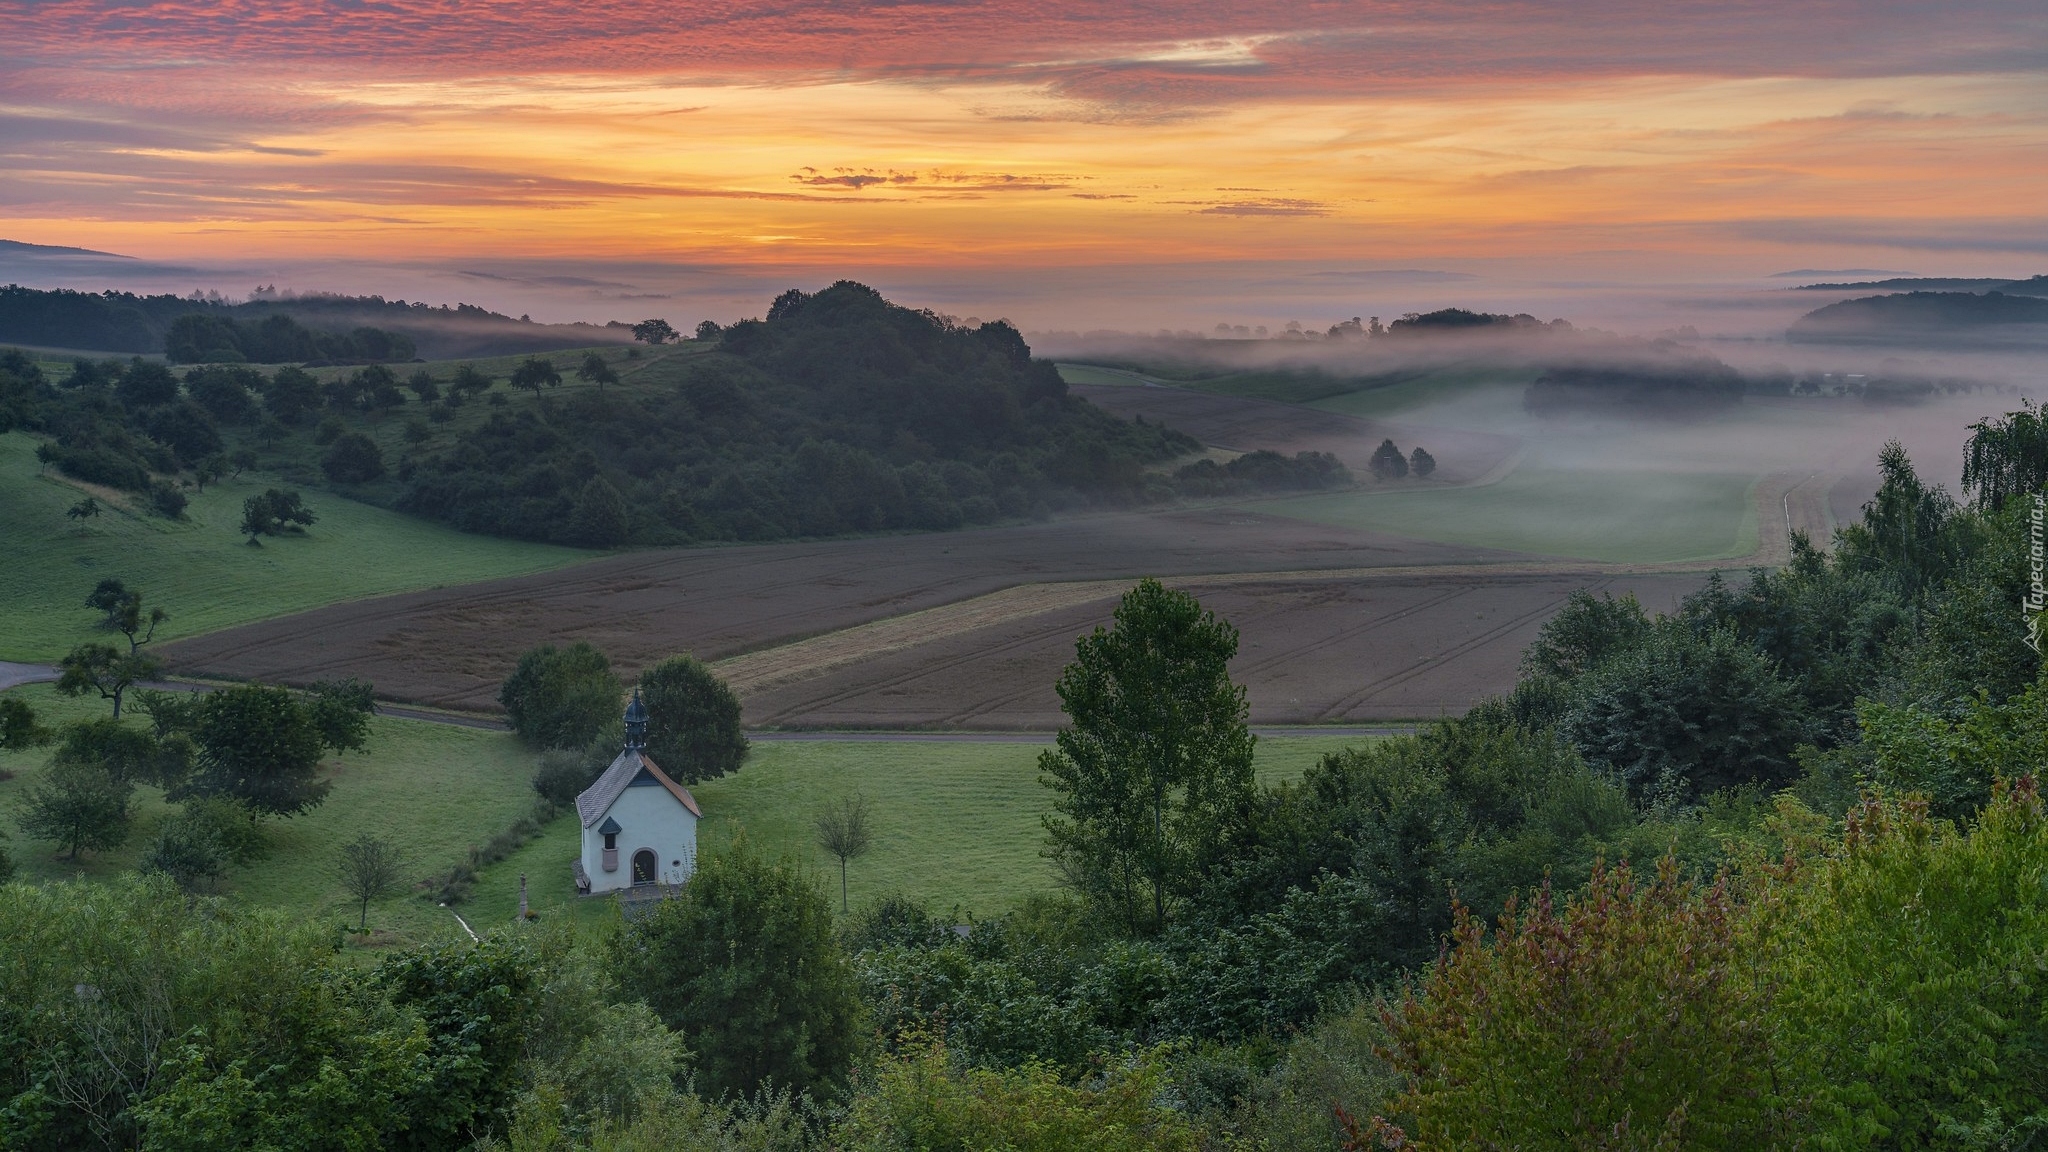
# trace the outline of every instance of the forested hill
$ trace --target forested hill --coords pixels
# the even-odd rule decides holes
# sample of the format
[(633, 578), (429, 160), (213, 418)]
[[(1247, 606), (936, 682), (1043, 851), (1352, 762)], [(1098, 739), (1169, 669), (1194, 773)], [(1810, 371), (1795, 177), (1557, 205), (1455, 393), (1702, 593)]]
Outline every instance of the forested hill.
[(944, 529), (1075, 506), (1135, 501), (1170, 483), (1145, 468), (1198, 448), (1194, 440), (1156, 425), (1126, 422), (1071, 396), (1051, 362), (1034, 360), (1018, 331), (1000, 321), (968, 329), (939, 316), (893, 305), (866, 286), (844, 281), (814, 295), (792, 290), (776, 300), (765, 321), (741, 321), (724, 332), (715, 351), (662, 364), (669, 386), (578, 391), (558, 405), (546, 396), (423, 448), (402, 471), (401, 507), (478, 532), (600, 545), (716, 539), (767, 539), (900, 529)]
[[(37, 289), (8, 284), (0, 289), (0, 343), (134, 354), (166, 352), (166, 337), (183, 317), (199, 316), (255, 330), (273, 317), (286, 317), (317, 333), (346, 335), (365, 327), (404, 338), (405, 360), (416, 354), (431, 359), (537, 352), (631, 340), (630, 329), (582, 324), (540, 325), (466, 304), (437, 306), (373, 296), (267, 294), (239, 304), (215, 298)], [(387, 359), (377, 355), (350, 355), (350, 348), (285, 348), (312, 354), (279, 356), (278, 361)], [(264, 362), (264, 351), (253, 349), (239, 358)]]
[(1965, 338), (1978, 341), (1987, 337), (2005, 342), (2048, 343), (2048, 300), (2028, 295), (2012, 295), (1996, 291), (1985, 293), (1916, 291), (1837, 302), (1807, 314), (1789, 328), (1788, 338), (1795, 341), (1876, 343), (1941, 341)]

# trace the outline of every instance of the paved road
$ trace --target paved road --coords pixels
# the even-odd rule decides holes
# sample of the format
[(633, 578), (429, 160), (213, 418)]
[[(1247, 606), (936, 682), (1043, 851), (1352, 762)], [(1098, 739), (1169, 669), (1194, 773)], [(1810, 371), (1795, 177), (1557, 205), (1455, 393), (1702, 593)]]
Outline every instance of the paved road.
[[(747, 733), (749, 740), (767, 742), (938, 743), (993, 743), (1050, 744), (1054, 737), (1052, 732), (986, 732), (767, 730)], [(378, 704), (378, 715), (490, 731), (507, 731), (506, 723), (494, 717), (451, 713), (391, 704)], [(1266, 738), (1386, 736), (1413, 733), (1414, 726), (1332, 727), (1292, 726), (1253, 728), (1254, 733)], [(26, 684), (55, 681), (60, 673), (52, 666), (0, 661), (0, 691)], [(175, 691), (211, 691), (215, 685), (178, 681), (149, 683), (141, 687)]]

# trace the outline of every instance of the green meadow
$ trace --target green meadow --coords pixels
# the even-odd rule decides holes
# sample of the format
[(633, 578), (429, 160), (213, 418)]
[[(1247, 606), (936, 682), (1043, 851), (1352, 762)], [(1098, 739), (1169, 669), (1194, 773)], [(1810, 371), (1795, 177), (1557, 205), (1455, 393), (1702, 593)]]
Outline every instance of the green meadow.
[[(1054, 875), (1039, 853), (1050, 793), (1038, 783), (1037, 757), (1046, 745), (999, 743), (759, 742), (740, 773), (693, 788), (707, 816), (699, 834), (703, 848), (715, 852), (743, 832), (753, 846), (772, 855), (793, 855), (815, 871), (820, 885), (838, 893), (838, 865), (814, 844), (811, 822), (825, 803), (857, 793), (869, 800), (876, 837), (873, 849), (849, 868), (848, 890), (855, 903), (888, 893), (905, 893), (962, 915), (997, 915), (1031, 893), (1055, 888)], [(405, 846), (418, 876), (445, 870), (531, 809), (534, 754), (510, 734), (379, 717), (367, 752), (329, 760), (333, 791), (325, 804), (304, 816), (271, 823), (272, 847), (267, 858), (230, 874), (221, 889), (258, 904), (286, 907), (322, 923), (353, 923), (353, 914), (332, 870), (338, 848), (368, 832)], [(373, 905), (370, 924), (387, 940), (437, 939), (461, 932), (455, 912), (479, 930), (514, 918), (521, 874), (527, 876), (530, 905), (542, 918), (604, 919), (612, 914), (610, 901), (576, 898), (570, 877), (580, 828), (566, 813), (505, 860), (482, 870), (472, 898), (448, 911), (415, 894)], [(0, 768), (15, 775), (0, 783), (0, 832), (22, 878), (105, 877), (134, 867), (159, 822), (174, 811), (153, 788), (138, 788), (134, 832), (123, 848), (65, 861), (50, 843), (26, 840), (15, 823), (25, 794), (45, 769), (47, 749), (0, 754)], [(1296, 778), (1322, 755), (1361, 742), (1359, 738), (1310, 736), (1260, 740), (1256, 770), (1263, 784)], [(104, 714), (103, 702), (61, 698), (48, 685), (13, 689), (50, 723)]]
[(1546, 469), (1524, 466), (1493, 485), (1386, 492), (1370, 488), (1249, 504), (1253, 510), (1320, 524), (1384, 532), (1415, 538), (1579, 559), (1629, 563), (1672, 562), (1740, 557), (1756, 550), (1758, 527), (1752, 491), (1758, 478), (1751, 474)]
[(172, 613), (158, 639), (190, 635), (342, 601), (417, 589), (478, 581), (560, 567), (593, 558), (588, 551), (464, 534), (426, 520), (383, 510), (322, 490), (301, 488), (319, 519), (305, 535), (266, 539), (262, 547), (250, 547), (238, 532), (244, 499), (280, 482), (275, 475), (251, 471), (193, 493), (184, 520), (174, 522), (144, 511), (140, 498), (95, 489), (102, 511), (94, 518), (73, 521), (65, 514), (87, 491), (43, 472), (34, 456), (35, 438), (19, 432), (0, 435), (0, 536), (6, 556), (0, 574), (0, 660), (51, 661), (85, 640), (104, 638), (82, 601), (100, 579), (113, 576), (146, 593), (149, 602)]

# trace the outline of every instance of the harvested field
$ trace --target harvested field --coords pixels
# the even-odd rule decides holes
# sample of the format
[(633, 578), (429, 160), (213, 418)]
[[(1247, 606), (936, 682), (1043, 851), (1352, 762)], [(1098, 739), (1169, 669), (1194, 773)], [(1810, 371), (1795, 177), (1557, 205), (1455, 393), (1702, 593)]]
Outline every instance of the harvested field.
[[(1634, 593), (1652, 610), (1668, 610), (1705, 580), (1703, 573), (1546, 575), (1475, 572), (1420, 574), (1386, 572), (1171, 580), (1241, 629), (1241, 649), (1231, 673), (1246, 685), (1255, 724), (1301, 724), (1423, 718), (1458, 712), (1512, 685), (1522, 649), (1574, 588)], [(997, 621), (779, 681), (747, 682), (741, 693), (749, 725), (832, 728), (951, 728), (992, 731), (1053, 728), (1064, 722), (1052, 687), (1062, 667), (1074, 657), (1074, 638), (1108, 622), (1120, 585), (1070, 585), (1079, 602)]]
[[(626, 675), (679, 651), (715, 661), (1032, 584), (1094, 580), (1126, 583), (1139, 577), (1514, 562), (1511, 554), (1304, 524), (1227, 509), (1107, 515), (1033, 525), (944, 534), (632, 553), (552, 573), (336, 605), (163, 646), (177, 673), (301, 683), (348, 674), (365, 677), (387, 698), (461, 709), (494, 709), (496, 688), (522, 651), (539, 643), (589, 640), (607, 651)], [(853, 644), (853, 656), (918, 640), (897, 630)], [(982, 620), (986, 606), (975, 606), (941, 631)]]
[(1432, 486), (1467, 483), (1480, 479), (1514, 456), (1520, 443), (1513, 436), (1370, 420), (1296, 405), (1206, 393), (1183, 388), (1070, 384), (1070, 392), (1120, 416), (1164, 423), (1211, 445), (1239, 451), (1266, 449), (1291, 454), (1303, 451), (1326, 451), (1369, 480), (1369, 458), (1384, 438), (1392, 438), (1405, 448), (1423, 444), (1440, 462)]

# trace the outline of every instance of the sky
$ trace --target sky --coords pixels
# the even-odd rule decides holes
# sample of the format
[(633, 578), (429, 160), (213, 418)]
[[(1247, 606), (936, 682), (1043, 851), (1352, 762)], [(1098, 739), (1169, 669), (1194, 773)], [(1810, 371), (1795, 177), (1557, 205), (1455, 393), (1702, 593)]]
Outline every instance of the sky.
[(777, 285), (857, 277), (930, 302), (1072, 327), (1328, 318), (1457, 302), (1567, 306), (1590, 285), (1617, 300), (1646, 285), (1669, 302), (1705, 285), (1762, 284), (1776, 271), (1866, 269), (1938, 275), (2027, 275), (2048, 269), (2048, 10), (2037, 0), (1427, 2), (788, 0), (736, 4), (637, 0), (0, 0), (0, 238), (132, 254), (182, 286), (329, 288), (547, 309), (551, 320), (736, 307)]

